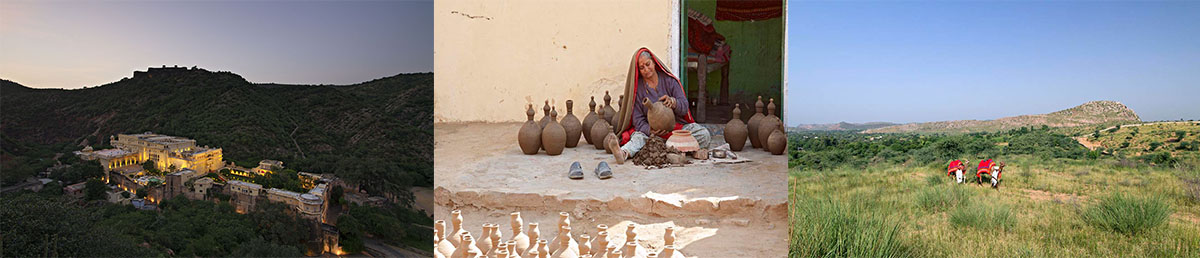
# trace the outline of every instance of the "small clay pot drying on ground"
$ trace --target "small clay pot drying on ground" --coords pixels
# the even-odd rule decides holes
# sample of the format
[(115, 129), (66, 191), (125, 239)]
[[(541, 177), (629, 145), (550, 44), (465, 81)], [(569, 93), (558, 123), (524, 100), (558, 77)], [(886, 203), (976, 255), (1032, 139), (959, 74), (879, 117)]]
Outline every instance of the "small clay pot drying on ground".
[(735, 107), (732, 112), (732, 119), (725, 125), (724, 132), (724, 140), (729, 144), (732, 151), (741, 151), (745, 145), (748, 135), (747, 136), (748, 130), (745, 124), (741, 120), (740, 115), (741, 113), (740, 108), (740, 104), (735, 104)]
[(561, 154), (565, 146), (566, 140), (566, 132), (562, 125), (561, 125), (556, 121), (557, 111), (552, 108), (550, 115), (550, 120), (542, 132), (541, 138), (543, 147), (546, 151), (547, 154), (552, 156)]
[(578, 145), (582, 131), (582, 125), (580, 121), (573, 113), (573, 100), (566, 100), (567, 113), (559, 122), (566, 132), (565, 147), (572, 148), (576, 147)]
[(593, 96), (588, 104), (589, 108), (589, 112), (582, 121), (582, 134), (588, 144), (592, 144), (592, 141), (590, 131), (591, 127), (596, 120), (598, 116), (596, 112), (596, 103)]
[(758, 99), (754, 106), (755, 106), (755, 114), (751, 116), (747, 123), (748, 133), (753, 148), (762, 148), (763, 144), (759, 141), (758, 132), (758, 126), (764, 116), (762, 113), (763, 111), (764, 104), (761, 100), (762, 96), (758, 96)]
[(531, 104), (529, 104), (526, 112), (528, 119), (526, 123), (520, 128), (518, 135), (518, 143), (523, 153), (529, 155), (537, 154), (541, 146), (541, 137), (542, 129), (540, 125), (532, 119), (536, 113)]

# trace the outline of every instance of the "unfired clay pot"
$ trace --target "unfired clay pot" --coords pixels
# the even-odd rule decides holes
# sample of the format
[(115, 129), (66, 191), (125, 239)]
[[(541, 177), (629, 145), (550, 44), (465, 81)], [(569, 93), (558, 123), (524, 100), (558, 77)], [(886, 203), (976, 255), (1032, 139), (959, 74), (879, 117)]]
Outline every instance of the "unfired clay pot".
[(776, 128), (770, 135), (768, 138), (768, 148), (771, 153), (775, 155), (782, 155), (786, 149), (787, 140), (786, 135), (781, 128)]
[(742, 121), (740, 117), (741, 112), (740, 109), (740, 104), (735, 104), (735, 107), (732, 112), (732, 119), (725, 125), (724, 132), (724, 140), (729, 144), (732, 151), (741, 151), (746, 143), (748, 130), (746, 126)]
[(601, 255), (603, 255), (607, 250), (609, 244), (607, 239), (608, 233), (605, 231), (599, 231), (597, 235), (593, 242), (590, 246), (592, 250), (591, 254), (595, 257), (605, 257)]
[(758, 138), (762, 149), (769, 151), (767, 144), (768, 143), (768, 139), (773, 130), (777, 129), (777, 127), (781, 127), (782, 123), (780, 119), (774, 115), (774, 110), (775, 106), (772, 98), (770, 103), (767, 107), (767, 115), (760, 120), (758, 128)]
[(462, 245), (458, 247), (455, 254), (449, 257), (453, 258), (464, 258), (468, 257), (468, 253), (472, 252), (475, 254), (483, 254), (474, 243), (473, 239), (469, 233), (461, 235), (461, 241)]
[(764, 116), (762, 113), (764, 104), (761, 100), (761, 96), (758, 96), (758, 100), (755, 104), (755, 113), (748, 121), (747, 126), (749, 134), (748, 134), (752, 144), (752, 148), (762, 148), (763, 144), (759, 142), (758, 131), (758, 126), (761, 120)]
[(481, 251), (483, 254), (490, 250), (494, 247), (493, 243), (490, 238), (491, 234), (492, 226), (490, 223), (484, 223), (482, 226), (482, 232), (478, 242), (476, 245)]
[(535, 112), (530, 103), (526, 112), (528, 119), (526, 123), (521, 128), (518, 134), (518, 143), (523, 153), (529, 155), (537, 154), (541, 146), (541, 138), (542, 128), (533, 119)]
[(567, 113), (559, 122), (566, 132), (565, 147), (572, 148), (576, 147), (579, 142), (582, 130), (582, 125), (580, 121), (573, 113), (573, 100), (566, 100)]
[[(541, 239), (541, 237), (538, 223), (529, 223), (527, 233), (531, 242), (536, 242)], [(533, 251), (535, 251), (538, 247), (532, 243), (527, 250), (523, 252), (527, 254)]]
[(515, 243), (509, 245), (509, 248), (513, 248), (518, 251), (518, 256), (522, 254), (522, 250), (527, 250), (530, 244), (530, 240), (528, 236), (522, 231), (522, 225), (523, 221), (520, 216), (520, 212), (511, 212), (510, 215), (510, 225), (514, 233), (513, 238), (509, 241), (515, 241)]
[(436, 252), (444, 256), (448, 257), (453, 255), (455, 248), (451, 242), (446, 238), (446, 224), (444, 220), (435, 221), (435, 234), (437, 237)]
[(564, 127), (556, 121), (557, 111), (552, 109), (550, 116), (550, 120), (543, 130), (541, 135), (543, 146), (547, 154), (552, 156), (561, 154), (565, 146), (567, 136)]
[(663, 244), (666, 245), (674, 245), (675, 241), (674, 228), (669, 226), (665, 228), (664, 233), (664, 237), (663, 235), (664, 240)]
[(502, 234), (500, 228), (499, 230), (500, 224), (492, 224), (491, 226), (492, 228), (491, 235), (487, 236), (492, 241), (494, 245), (492, 249), (485, 252), (485, 255), (490, 255), (496, 251), (504, 248), (504, 241), (500, 238), (502, 238)]
[(665, 245), (663, 250), (661, 252), (658, 257), (663, 258), (684, 258), (687, 257), (677, 250), (677, 247), (673, 245)]
[[(597, 119), (594, 123), (590, 131), (591, 132), (592, 142), (596, 149), (604, 149), (604, 140), (606, 136), (610, 133), (612, 129), (607, 120), (601, 119)], [(602, 116), (608, 112), (603, 109), (599, 110), (599, 115)]]
[(626, 99), (625, 101), (625, 96), (623, 94), (619, 96), (619, 100), (617, 104), (617, 109), (613, 109), (616, 111), (614, 114), (613, 118), (609, 121), (610, 123), (614, 128), (614, 132), (620, 128), (616, 128), (620, 123), (621, 116), (624, 106)]
[(646, 108), (646, 115), (651, 131), (666, 130), (673, 130), (675, 125), (675, 115), (672, 110), (659, 102), (653, 102), (648, 98), (644, 98), (642, 103)]
[(591, 240), (590, 236), (586, 234), (584, 234), (579, 237), (578, 252), (578, 254), (582, 255), (585, 254), (590, 254), (592, 253)]
[(556, 238), (558, 242), (556, 246), (551, 246), (552, 257), (559, 258), (573, 258), (578, 257), (578, 243), (572, 238), (571, 229), (568, 225), (560, 228), (560, 235)]
[(450, 241), (451, 244), (457, 249), (461, 247), (461, 235), (467, 232), (462, 228), (463, 219), (460, 210), (455, 210), (451, 212), (451, 223), (452, 229), (450, 234), (446, 236)]
[(563, 237), (564, 229), (569, 228), (570, 224), (569, 213), (564, 212), (560, 212), (559, 216), (559, 220), (557, 224), (558, 231), (556, 233), (555, 237), (549, 241), (549, 252), (554, 253), (562, 247), (560, 244), (561, 238)]
[(549, 104), (549, 100), (546, 100), (543, 108), (544, 114), (543, 118), (538, 122), (540, 127), (544, 128), (551, 118), (550, 117), (550, 113), (551, 107)]
[(582, 134), (588, 144), (592, 144), (590, 132), (591, 127), (597, 118), (596, 107), (596, 103), (593, 96), (588, 104), (589, 108), (589, 112), (582, 121)]
[(604, 107), (602, 108), (604, 112), (603, 115), (603, 119), (611, 124), (611, 122), (616, 114), (616, 110), (612, 107), (611, 102), (612, 99), (607, 90), (603, 98), (604, 102)]

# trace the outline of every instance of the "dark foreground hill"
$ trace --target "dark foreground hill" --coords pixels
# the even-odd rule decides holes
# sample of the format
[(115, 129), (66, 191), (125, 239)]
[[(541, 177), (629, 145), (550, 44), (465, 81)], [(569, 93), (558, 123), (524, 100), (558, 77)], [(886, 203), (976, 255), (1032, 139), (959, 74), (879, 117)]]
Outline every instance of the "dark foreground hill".
[(334, 173), (348, 182), (357, 183), (374, 192), (403, 193), (410, 186), (432, 186), (432, 115), (433, 73), (401, 74), (352, 85), (291, 85), (251, 83), (231, 72), (214, 72), (201, 69), (168, 69), (135, 72), (135, 76), (101, 86), (75, 90), (47, 89), (32, 89), (11, 81), (0, 80), (0, 132), (5, 144), (3, 156), (6, 177), (31, 172), (20, 170), (41, 169), (25, 167), (12, 161), (20, 159), (26, 146), (50, 145), (63, 146), (58, 151), (90, 145), (98, 149), (109, 147), (109, 136), (121, 133), (152, 132), (195, 139), (197, 144), (224, 148), (224, 159), (245, 166), (252, 166), (262, 159), (282, 160), (287, 167), (318, 173)]

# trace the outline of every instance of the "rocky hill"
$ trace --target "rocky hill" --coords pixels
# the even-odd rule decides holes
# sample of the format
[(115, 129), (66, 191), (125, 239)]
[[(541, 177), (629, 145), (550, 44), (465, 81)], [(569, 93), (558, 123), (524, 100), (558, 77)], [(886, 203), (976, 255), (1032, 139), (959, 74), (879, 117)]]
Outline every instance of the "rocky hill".
[[(224, 148), (225, 160), (251, 166), (261, 159), (283, 160), (286, 166), (318, 173), (334, 173), (350, 182), (357, 182), (374, 191), (401, 192), (410, 185), (432, 185), (432, 113), (433, 73), (401, 74), (352, 85), (292, 85), (251, 83), (231, 72), (214, 72), (196, 68), (179, 68), (163, 67), (134, 72), (134, 76), (101, 86), (72, 90), (30, 88), (8, 80), (0, 80), (0, 134), (6, 141), (32, 145), (71, 145), (77, 149), (89, 145), (99, 148), (107, 148), (110, 135), (150, 131), (195, 139), (198, 144)], [(5, 156), (22, 155), (5, 151)]]
[(1010, 130), (1026, 126), (1070, 127), (1077, 126), (1101, 124), (1115, 122), (1127, 122), (1134, 123), (1142, 121), (1135, 112), (1123, 104), (1113, 101), (1091, 101), (1075, 107), (1046, 114), (1028, 115), (1001, 118), (993, 120), (966, 120), (944, 121), (921, 123), (912, 123), (867, 130), (863, 133), (960, 133)]

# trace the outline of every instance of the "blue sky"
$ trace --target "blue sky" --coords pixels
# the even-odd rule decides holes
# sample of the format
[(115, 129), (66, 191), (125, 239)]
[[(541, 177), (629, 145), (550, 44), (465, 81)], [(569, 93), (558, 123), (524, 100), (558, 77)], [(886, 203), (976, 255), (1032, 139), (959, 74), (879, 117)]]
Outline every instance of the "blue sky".
[(164, 65), (197, 66), (211, 70), (233, 71), (253, 82), (268, 82), (310, 84), (350, 84), (408, 72), (431, 72), (433, 68), (433, 3), (429, 1), (318, 1), (296, 2), (266, 1), (183, 1), (163, 2), (141, 1), (30, 1), (0, 0), (0, 77), (34, 88), (75, 88), (106, 84), (132, 75), (133, 71)]
[(992, 119), (1014, 115), (1046, 113), (1071, 107), (1093, 100), (1116, 100), (1131, 107), (1145, 120), (1200, 119), (1200, 5), (1200, 1), (1125, 2), (1075, 1), (1062, 2), (1020, 1), (979, 2), (855, 1), (851, 2), (797, 1), (788, 4), (787, 124), (887, 121), (892, 122), (918, 122), (969, 119)]

